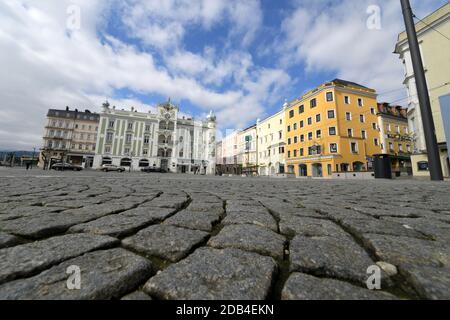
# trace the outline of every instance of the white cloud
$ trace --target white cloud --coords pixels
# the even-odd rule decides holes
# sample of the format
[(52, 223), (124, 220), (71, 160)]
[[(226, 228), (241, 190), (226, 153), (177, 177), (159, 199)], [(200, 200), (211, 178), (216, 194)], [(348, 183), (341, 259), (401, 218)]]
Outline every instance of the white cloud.
[[(290, 77), (281, 70), (256, 68), (250, 72), (251, 57), (241, 52), (233, 53), (228, 57), (217, 57), (214, 48), (206, 48), (203, 55), (197, 57), (181, 50), (178, 58), (183, 57), (187, 62), (174, 62), (173, 70), (158, 64), (152, 55), (105, 33), (106, 20), (114, 2), (107, 3), (99, 0), (67, 0), (55, 2), (51, 0), (7, 0), (0, 3), (0, 59), (6, 75), (0, 78), (0, 149), (39, 147), (47, 110), (51, 108), (63, 108), (67, 105), (74, 108), (98, 111), (101, 103), (107, 98), (119, 107), (136, 107), (144, 109), (151, 108), (132, 97), (114, 102), (111, 98), (119, 88), (142, 94), (156, 94), (173, 98), (179, 101), (185, 100), (205, 111), (213, 110), (217, 112), (222, 127), (233, 127), (235, 123), (244, 125), (264, 112), (263, 104), (271, 91), (276, 92), (276, 86), (267, 79), (281, 83)], [(66, 27), (67, 7), (74, 3), (81, 7), (81, 31), (68, 32)], [(212, 23), (220, 10), (211, 6), (204, 10), (202, 23), (207, 25)], [(227, 79), (237, 82), (233, 89), (210, 89), (206, 84), (214, 83), (218, 85)], [(205, 79), (200, 81), (196, 78), (195, 69), (189, 70), (188, 66), (193, 60), (202, 71)], [(167, 9), (161, 1), (162, 10)], [(238, 59), (242, 63), (233, 65)], [(257, 80), (259, 74), (266, 75)], [(241, 89), (237, 84), (244, 84)], [(260, 80), (261, 86), (256, 85)]]

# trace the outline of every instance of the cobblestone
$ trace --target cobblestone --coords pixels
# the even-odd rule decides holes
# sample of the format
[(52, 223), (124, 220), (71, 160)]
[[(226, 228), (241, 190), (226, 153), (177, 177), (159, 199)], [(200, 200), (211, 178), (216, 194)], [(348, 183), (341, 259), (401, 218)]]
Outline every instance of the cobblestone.
[[(408, 180), (386, 181), (335, 181), (201, 176), (128, 173), (24, 171), (0, 168), (0, 299), (116, 299), (133, 300), (168, 299), (449, 299), (450, 275), (450, 184)], [(81, 267), (81, 290), (67, 291), (65, 284), (68, 277), (66, 270), (71, 264)], [(374, 265), (382, 266), (381, 291), (367, 290), (367, 268)]]

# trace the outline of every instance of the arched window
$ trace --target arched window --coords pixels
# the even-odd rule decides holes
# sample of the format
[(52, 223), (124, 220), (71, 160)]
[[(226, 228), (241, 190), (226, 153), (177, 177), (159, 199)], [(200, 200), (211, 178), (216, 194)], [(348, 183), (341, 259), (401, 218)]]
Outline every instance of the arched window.
[(141, 159), (139, 162), (139, 167), (148, 167), (149, 165), (149, 160), (145, 159)]
[(104, 164), (108, 165), (112, 164), (112, 159), (109, 157), (103, 157), (102, 160), (102, 165), (106, 165)]

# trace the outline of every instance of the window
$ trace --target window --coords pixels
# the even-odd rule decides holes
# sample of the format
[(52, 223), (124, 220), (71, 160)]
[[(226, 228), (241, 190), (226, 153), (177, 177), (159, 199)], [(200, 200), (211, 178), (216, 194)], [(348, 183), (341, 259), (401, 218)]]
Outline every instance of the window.
[(298, 143), (298, 138), (296, 135), (294, 138), (294, 142), (295, 144)]
[(345, 104), (350, 104), (350, 97), (348, 96), (344, 96), (344, 100)]
[(327, 171), (329, 176), (333, 175), (332, 174), (332, 166), (333, 165), (329, 164), (327, 166)]
[(338, 152), (338, 148), (337, 143), (331, 143), (330, 146), (330, 153), (336, 153)]
[(279, 147), (279, 152), (280, 154), (284, 154), (285, 152), (285, 151), (284, 147)]
[(328, 102), (332, 102), (333, 100), (333, 92), (327, 92), (326, 95), (326, 101)]
[(375, 109), (373, 108), (371, 108), (371, 114), (374, 115), (375, 115)]
[(300, 134), (300, 142), (304, 142), (305, 141), (305, 137), (303, 133), (301, 136)]
[(109, 132), (108, 132), (106, 136), (106, 142), (110, 142), (108, 143), (112, 142), (113, 138), (113, 133)]
[(353, 129), (348, 129), (348, 137), (353, 137)]
[(350, 112), (346, 112), (346, 119), (347, 121), (351, 121), (352, 120), (352, 116)]
[(335, 136), (336, 134), (336, 127), (330, 127), (329, 130), (329, 135), (331, 136)]
[(114, 126), (115, 122), (113, 121), (109, 121), (109, 123), (108, 127), (110, 128), (114, 128)]
[(363, 106), (363, 99), (362, 98), (358, 98), (358, 106), (361, 107)]
[(179, 152), (179, 158), (183, 158), (184, 154), (184, 152), (182, 148)]
[(313, 134), (314, 133), (310, 132), (308, 134), (308, 140), (310, 140), (310, 142), (313, 138)]
[(315, 145), (313, 146), (308, 148), (308, 154), (311, 155), (320, 155), (321, 153), (321, 146), (319, 145)]
[(279, 139), (283, 139), (282, 138), (283, 134), (282, 136), (282, 131), (279, 131)]
[(317, 140), (318, 139), (320, 139), (322, 135), (321, 130), (317, 130), (316, 133)]
[(144, 144), (148, 144), (150, 139), (150, 137), (148, 136), (144, 136)]
[(365, 123), (365, 117), (362, 113), (360, 116), (360, 121), (361, 123)]
[(287, 131), (290, 132), (291, 131), (291, 127), (290, 124), (287, 128)]
[(105, 153), (111, 153), (111, 147), (109, 146), (105, 146)]
[(303, 128), (304, 126), (304, 122), (302, 119), (300, 122), (300, 128)]
[(395, 132), (399, 134), (400, 134), (400, 128), (397, 124), (395, 127)]
[(52, 148), (53, 144), (51, 140), (49, 141), (48, 142), (48, 147), (51, 148)]
[(145, 127), (145, 131), (148, 132), (150, 131), (151, 127), (150, 125), (146, 125)]
[(129, 155), (130, 151), (130, 149), (129, 148), (125, 148), (124, 150), (124, 154), (127, 155)]
[(143, 149), (143, 155), (148, 155), (148, 149)]
[(305, 156), (304, 155), (304, 148), (300, 148), (299, 152), (301, 157)]
[(126, 137), (126, 143), (131, 143), (132, 137), (132, 135), (131, 134), (127, 134)]
[(367, 137), (366, 131), (364, 129), (363, 131), (362, 129), (361, 134), (362, 139), (366, 139)]
[(310, 116), (307, 120), (308, 125), (312, 125), (312, 119)]
[(372, 123), (372, 126), (374, 130), (377, 130), (377, 124), (376, 123)]
[(294, 157), (297, 157), (297, 151), (296, 148), (293, 152)]
[(133, 128), (133, 124), (131, 121), (129, 124), (128, 122), (127, 128), (128, 130), (132, 130)]
[(376, 137), (374, 140), (374, 142), (375, 146), (379, 146), (379, 141)]
[(316, 116), (316, 122), (320, 122), (321, 120), (321, 116), (322, 115), (318, 114)]
[(355, 142), (351, 142), (350, 146), (351, 148), (351, 152), (356, 154), (357, 152), (358, 154), (358, 144)]
[(297, 130), (297, 123), (294, 123), (293, 128), (295, 130)]
[(300, 114), (304, 113), (304, 105), (300, 105), (302, 106), (299, 106), (299, 112)]
[(310, 107), (313, 108), (317, 106), (317, 101), (315, 98), (311, 100), (310, 103)]
[(288, 138), (288, 145), (291, 145), (291, 138)]
[(294, 110), (290, 110), (289, 113), (289, 118), (293, 118), (294, 116)]
[(280, 122), (280, 124), (281, 126), (283, 122), (281, 118), (279, 122)]
[(292, 157), (291, 156), (291, 152), (292, 151), (288, 150), (288, 158)]
[(335, 111), (333, 110), (328, 110), (328, 119), (334, 119), (335, 117)]

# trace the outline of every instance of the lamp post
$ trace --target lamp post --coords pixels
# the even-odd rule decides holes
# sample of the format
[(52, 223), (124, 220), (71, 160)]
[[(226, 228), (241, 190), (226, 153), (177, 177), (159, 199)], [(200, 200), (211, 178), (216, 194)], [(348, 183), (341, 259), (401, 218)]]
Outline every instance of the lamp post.
[(404, 18), (409, 46), (414, 72), (422, 118), (425, 139), (428, 157), (431, 180), (436, 181), (442, 181), (443, 177), (442, 168), (439, 156), (439, 151), (431, 107), (429, 94), (421, 55), (414, 22), (412, 9), (409, 0), (400, 0)]

